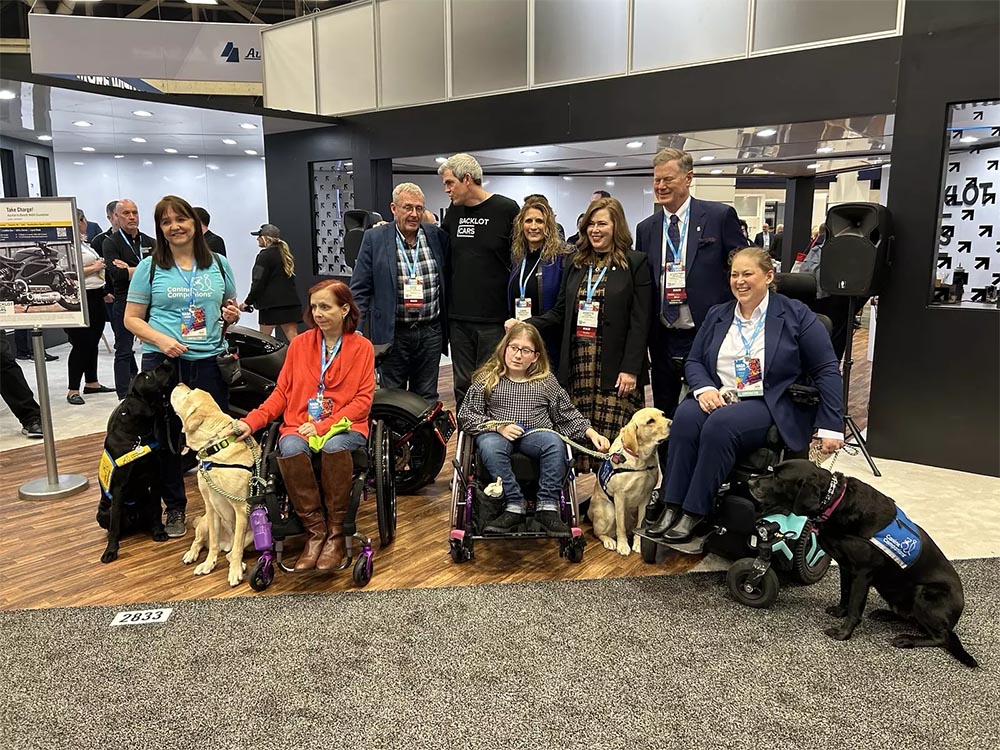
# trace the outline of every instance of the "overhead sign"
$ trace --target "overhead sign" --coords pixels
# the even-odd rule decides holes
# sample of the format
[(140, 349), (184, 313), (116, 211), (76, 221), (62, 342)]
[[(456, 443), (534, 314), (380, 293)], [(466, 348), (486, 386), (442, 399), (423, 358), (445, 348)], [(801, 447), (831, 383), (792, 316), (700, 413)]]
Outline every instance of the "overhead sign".
[(262, 82), (260, 30), (267, 25), (124, 19), (31, 13), (29, 19), (32, 71), (39, 74), (98, 76), (190, 81)]

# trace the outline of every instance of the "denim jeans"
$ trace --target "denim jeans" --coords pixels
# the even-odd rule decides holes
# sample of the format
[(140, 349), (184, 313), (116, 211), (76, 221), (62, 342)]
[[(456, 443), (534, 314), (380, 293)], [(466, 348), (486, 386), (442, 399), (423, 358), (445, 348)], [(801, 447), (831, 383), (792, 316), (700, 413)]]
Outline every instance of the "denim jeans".
[[(365, 436), (356, 431), (352, 430), (332, 436), (322, 447), (322, 451), (328, 453), (344, 450), (352, 451), (364, 447), (367, 443)], [(310, 454), (311, 450), (306, 439), (298, 435), (287, 435), (280, 438), (278, 446), (280, 457), (287, 457), (301, 453)]]
[(501, 477), (503, 484), (503, 490), (506, 501), (506, 510), (521, 514), (525, 514), (526, 504), (522, 491), (515, 478), (511, 465), (511, 455), (515, 450), (539, 462), (539, 485), (536, 510), (558, 511), (560, 506), (560, 496), (566, 464), (566, 454), (563, 442), (557, 435), (546, 432), (537, 432), (526, 435), (515, 441), (510, 441), (497, 432), (486, 432), (476, 436), (476, 444), (480, 459), (491, 477)]
[(442, 346), (442, 330), (440, 322), (411, 327), (397, 321), (391, 350), (380, 365), (381, 385), (386, 388), (407, 389), (419, 395), (432, 404), (438, 401), (438, 379)]

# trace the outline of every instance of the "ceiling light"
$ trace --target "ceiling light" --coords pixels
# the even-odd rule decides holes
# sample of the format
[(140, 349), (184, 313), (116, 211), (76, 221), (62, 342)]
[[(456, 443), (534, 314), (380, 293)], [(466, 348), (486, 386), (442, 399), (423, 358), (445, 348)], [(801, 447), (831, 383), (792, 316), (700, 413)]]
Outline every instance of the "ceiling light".
[(41, 135), (36, 138), (40, 141), (52, 141), (53, 139), (54, 138), (50, 135)]
[(756, 163), (751, 165), (751, 169), (758, 169), (762, 167), (762, 164), (758, 163)]
[[(266, 157), (262, 156), (259, 158), (263, 161), (265, 161), (265, 158)], [(349, 174), (353, 174), (353, 170), (349, 170), (348, 172)]]
[(94, 152), (95, 148), (94, 147), (86, 146), (87, 147), (82, 147), (81, 150), (85, 152)]
[(448, 160), (444, 157), (437, 157), (434, 161), (439, 164), (443, 164)]
[(351, 169), (353, 166), (353, 162), (346, 162), (343, 166), (347, 169)]
[(608, 168), (612, 168), (617, 166), (617, 162), (615, 161), (609, 161), (604, 163), (604, 166)]
[(144, 110), (136, 110), (131, 113), (138, 117), (151, 117), (153, 116), (151, 112)]
[(143, 166), (150, 166), (154, 163), (150, 160), (144, 160), (143, 162)]
[(125, 158), (125, 155), (123, 154), (117, 154), (112, 158), (116, 159), (120, 159)]
[(178, 153), (177, 149), (171, 148), (163, 148), (164, 152), (170, 154), (174, 154)]
[(807, 168), (816, 170), (820, 169), (821, 165), (818, 163), (813, 163), (808, 165), (807, 164)]
[(831, 146), (824, 146), (816, 149), (816, 153), (830, 153), (834, 151), (834, 148)]
[(188, 4), (197, 5), (207, 5), (209, 6), (218, 5), (218, 0), (185, 0)]
[(887, 148), (887, 146), (885, 143), (881, 143), (883, 144), (880, 144), (879, 148), (883, 150)]
[(199, 157), (198, 155), (190, 154), (192, 155), (188, 155), (187, 158), (192, 159), (198, 159)]
[(91, 127), (93, 123), (83, 120), (73, 122), (73, 125), (79, 127)]
[(76, 161), (72, 163), (75, 165), (80, 166), (86, 165), (85, 164), (85, 163), (80, 161)]
[(706, 155), (699, 158), (700, 161), (711, 161), (717, 158), (713, 155)]
[(0, 90), (0, 100), (11, 100), (16, 98), (16, 94), (12, 91), (8, 90)]
[(574, 177), (570, 176), (564, 176), (561, 178), (565, 181), (572, 181)]
[(535, 150), (526, 150), (519, 152), (522, 154), (520, 155), (529, 156), (533, 156), (538, 155), (539, 152)]
[(611, 187), (613, 187), (615, 184), (614, 180), (609, 179), (605, 181), (606, 186)]
[(653, 193), (652, 189), (643, 189), (643, 194), (646, 195), (652, 195)]
[(233, 139), (227, 138), (223, 138), (222, 142), (227, 145), (236, 145), (237, 141)]
[(630, 149), (635, 149), (640, 148), (645, 144), (641, 141), (632, 141), (628, 143), (627, 142), (626, 147)]
[(534, 173), (536, 169), (532, 168), (524, 168), (522, 171), (527, 174)]
[(959, 139), (960, 142), (965, 143), (973, 143), (978, 142), (979, 138), (972, 136), (964, 136)]
[(722, 174), (723, 170), (718, 168), (716, 169), (712, 169), (709, 174), (715, 175)]
[(246, 149), (245, 151), (244, 149), (244, 153), (248, 155), (254, 156), (258, 155), (258, 151), (250, 149)]
[(253, 123), (245, 122), (240, 124), (240, 127), (244, 129), (250, 130), (251, 129), (257, 129), (258, 126)]
[(130, 140), (135, 143), (145, 143), (147, 142), (145, 138), (139, 137), (134, 137)]
[(219, 166), (214, 164), (207, 164), (207, 169), (215, 171), (219, 169)]
[(767, 128), (757, 132), (756, 135), (763, 137), (769, 137), (774, 135), (778, 132), (772, 128)]

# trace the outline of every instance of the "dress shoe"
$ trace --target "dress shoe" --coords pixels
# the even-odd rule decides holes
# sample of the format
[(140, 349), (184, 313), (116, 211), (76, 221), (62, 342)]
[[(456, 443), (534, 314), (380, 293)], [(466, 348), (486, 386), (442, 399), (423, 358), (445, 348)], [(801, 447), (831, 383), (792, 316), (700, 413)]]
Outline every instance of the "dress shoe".
[(685, 512), (673, 527), (665, 533), (663, 537), (665, 541), (678, 543), (687, 541), (692, 537), (695, 530), (704, 518), (701, 516)]
[(682, 511), (681, 507), (677, 505), (667, 504), (657, 519), (646, 528), (646, 534), (651, 537), (661, 537), (676, 524), (682, 515)]
[(96, 387), (86, 386), (83, 389), (83, 393), (87, 394), (110, 393), (116, 390), (100, 384)]
[(67, 402), (73, 405), (84, 405), (85, 401), (79, 393), (67, 395)]

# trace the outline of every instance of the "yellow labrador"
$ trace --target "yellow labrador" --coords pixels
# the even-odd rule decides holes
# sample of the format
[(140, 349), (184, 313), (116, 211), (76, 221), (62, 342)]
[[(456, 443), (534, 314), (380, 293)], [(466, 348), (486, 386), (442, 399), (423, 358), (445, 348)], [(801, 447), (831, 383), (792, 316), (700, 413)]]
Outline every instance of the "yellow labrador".
[[(669, 436), (671, 420), (667, 419), (660, 409), (644, 408), (637, 411), (612, 444), (610, 452), (625, 455), (624, 463), (612, 465), (615, 471), (605, 482), (599, 481), (592, 495), (589, 512), (595, 534), (608, 550), (615, 550), (622, 556), (631, 554), (627, 536), (634, 531), (647, 504), (658, 479), (658, 465), (657, 446)], [(640, 541), (636, 536), (633, 549), (638, 552)]]
[[(186, 565), (196, 561), (207, 540), (207, 558), (193, 570), (195, 575), (206, 575), (215, 568), (220, 550), (228, 553), (229, 566), (228, 581), (231, 586), (239, 585), (246, 566), (242, 563), (243, 551), (253, 543), (253, 535), (248, 522), (246, 502), (249, 492), (251, 472), (239, 467), (253, 468), (253, 456), (247, 443), (232, 441), (207, 459), (213, 464), (224, 464), (228, 466), (214, 465), (208, 472), (212, 482), (227, 494), (240, 499), (236, 501), (212, 489), (201, 470), (198, 477), (198, 486), (205, 503), (206, 513), (196, 522), (194, 542), (182, 559)], [(189, 448), (198, 452), (217, 444), (232, 433), (233, 420), (220, 409), (209, 393), (179, 383), (171, 393), (171, 404), (180, 418)]]

